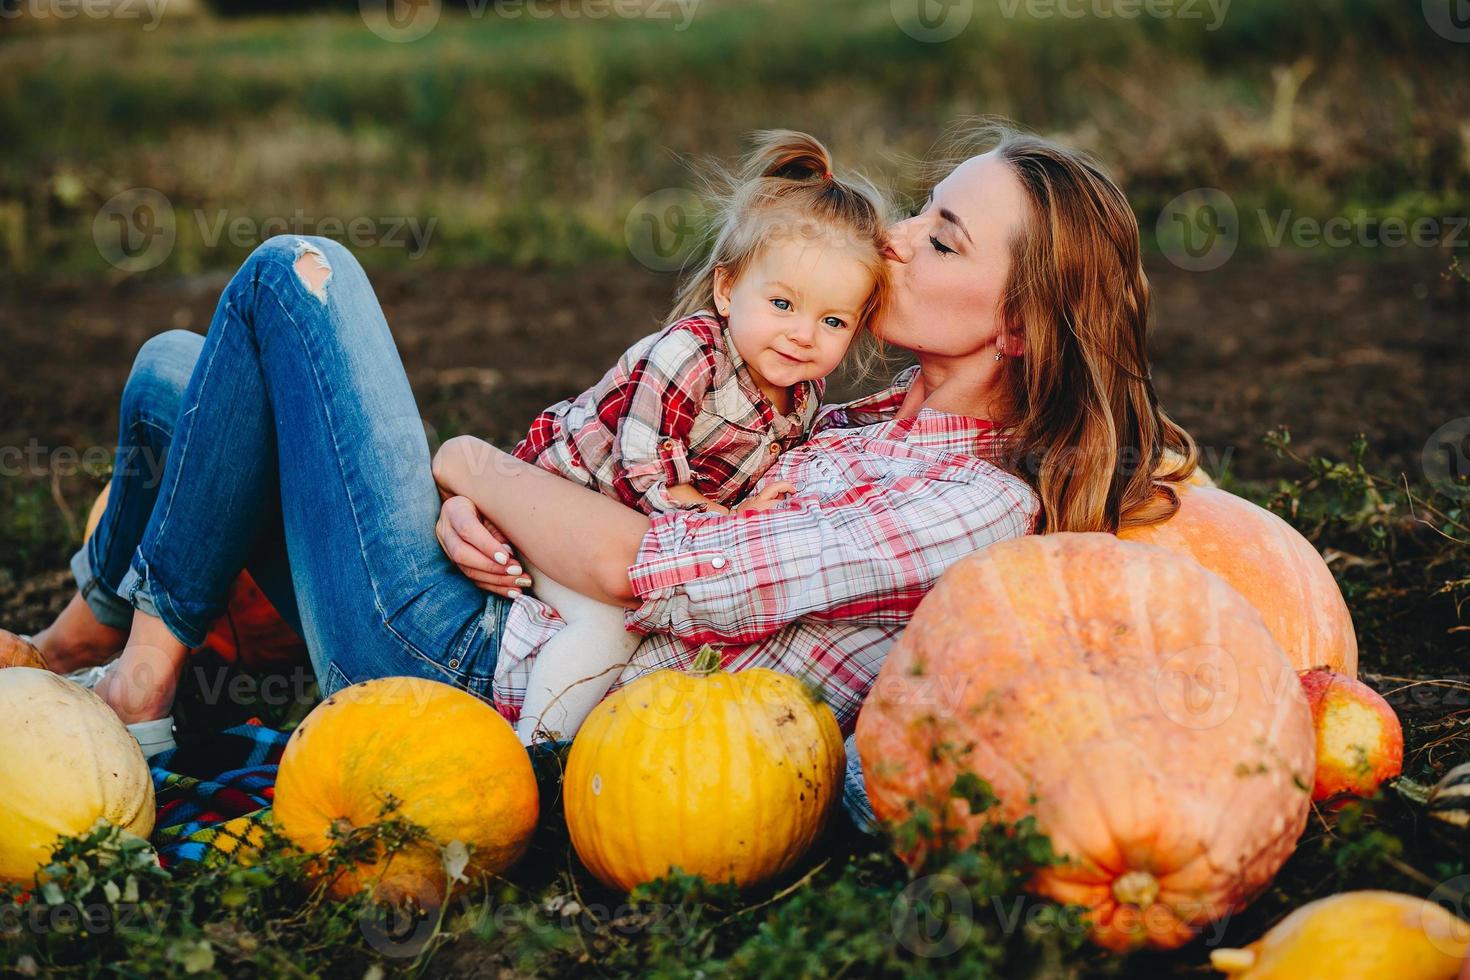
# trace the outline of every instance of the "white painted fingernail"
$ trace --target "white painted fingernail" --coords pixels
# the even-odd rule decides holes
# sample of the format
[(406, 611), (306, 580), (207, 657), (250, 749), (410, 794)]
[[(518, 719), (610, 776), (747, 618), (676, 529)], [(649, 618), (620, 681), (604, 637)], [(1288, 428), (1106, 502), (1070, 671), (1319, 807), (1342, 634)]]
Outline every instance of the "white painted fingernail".
[(520, 575), (524, 569), (518, 564), (512, 564), (507, 567), (506, 571), (508, 575), (515, 576)]
[(496, 551), (493, 556), (496, 562), (503, 564), (508, 560), (508, 555), (502, 551)]
[(507, 593), (509, 596), (513, 598), (521, 596), (521, 590), (516, 588), (510, 588)]

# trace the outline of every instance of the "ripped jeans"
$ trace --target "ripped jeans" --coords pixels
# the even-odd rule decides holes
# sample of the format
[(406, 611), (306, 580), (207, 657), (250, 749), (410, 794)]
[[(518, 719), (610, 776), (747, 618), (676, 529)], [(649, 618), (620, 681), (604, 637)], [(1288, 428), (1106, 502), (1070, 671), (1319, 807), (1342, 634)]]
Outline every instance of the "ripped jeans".
[[(150, 339), (140, 350), (123, 394), (118, 451), (107, 508), (94, 534), (71, 561), (81, 593), (100, 622), (126, 630), (135, 608), (158, 617), (182, 644), (198, 646), (223, 610), (232, 581), (246, 567), (275, 607), (305, 639), (323, 697), (350, 683), (385, 676), (420, 676), (452, 683), (488, 700), (510, 600), (481, 590), (444, 556), (434, 532), (441, 502), (431, 472), (428, 440), (386, 320), (361, 267), (343, 246), (319, 237), (280, 236), (267, 241), (248, 258), (222, 294), (207, 336), (172, 330)], [(306, 269), (328, 273), (324, 283), (302, 279)]]

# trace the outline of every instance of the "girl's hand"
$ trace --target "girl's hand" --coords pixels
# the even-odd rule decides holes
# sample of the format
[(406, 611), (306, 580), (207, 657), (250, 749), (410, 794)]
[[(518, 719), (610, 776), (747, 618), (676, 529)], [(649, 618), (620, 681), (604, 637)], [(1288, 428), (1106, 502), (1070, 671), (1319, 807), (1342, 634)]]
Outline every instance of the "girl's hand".
[(507, 597), (517, 596), (533, 582), (515, 559), (513, 550), (502, 532), (481, 515), (472, 500), (463, 496), (449, 496), (443, 503), (435, 531), (444, 552), (457, 567), (480, 588)]
[(786, 497), (797, 492), (796, 486), (788, 481), (775, 481), (766, 486), (756, 493), (737, 503), (733, 509), (738, 512), (749, 511), (764, 511), (780, 505)]

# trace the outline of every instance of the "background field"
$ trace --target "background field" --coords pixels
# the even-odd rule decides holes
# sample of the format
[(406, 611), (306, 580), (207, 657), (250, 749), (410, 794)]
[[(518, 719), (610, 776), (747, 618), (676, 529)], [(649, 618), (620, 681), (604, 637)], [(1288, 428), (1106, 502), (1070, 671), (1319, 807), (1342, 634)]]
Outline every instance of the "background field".
[[(1423, 451), (1445, 424), (1470, 417), (1470, 286), (1450, 268), (1470, 251), (1470, 44), (1445, 36), (1419, 4), (1395, 0), (1234, 0), (1217, 26), (1203, 3), (1198, 18), (1124, 17), (1125, 5), (1099, 0), (1081, 17), (1046, 16), (1047, 6), (976, 0), (956, 37), (928, 43), (909, 3), (701, 1), (683, 30), (681, 11), (592, 19), (589, 5), (557, 5), (551, 18), (448, 9), (426, 38), (395, 44), (370, 31), (352, 4), (321, 4), (298, 16), (222, 17), (182, 0), (151, 30), (135, 19), (0, 19), (0, 321), (8, 367), (0, 391), (0, 447), (11, 448), (0, 483), (0, 625), (29, 631), (46, 623), (72, 587), (64, 568), (91, 498), (104, 482), (122, 382), (139, 343), (170, 326), (203, 331), (228, 273), (273, 226), (308, 233), (359, 224), (353, 247), (377, 282), (424, 416), (436, 440), (467, 431), (509, 444), (537, 410), (593, 381), (628, 342), (657, 326), (675, 282), (638, 233), (647, 219), (670, 234), (691, 231), (669, 207), (690, 201), (701, 157), (738, 154), (743, 132), (773, 125), (811, 130), (845, 163), (879, 179), (901, 207), (921, 190), (919, 162), (956, 119), (996, 113), (1097, 154), (1125, 187), (1139, 217), (1155, 299), (1154, 371), (1165, 405), (1203, 444), (1206, 467), (1243, 494), (1275, 503), (1326, 551), (1353, 605), (1368, 677), (1394, 697), (1410, 728), (1409, 773), (1428, 779), (1464, 757), (1464, 702), (1442, 695), (1465, 669), (1460, 607), (1470, 580), (1457, 492), (1427, 485)], [(840, 839), (829, 848), (837, 862), (769, 908), (692, 901), (720, 931), (627, 939), (567, 928), (467, 934), (435, 966), (575, 972), (585, 951), (610, 973), (657, 965), (673, 976), (707, 961), (745, 972), (802, 972), (850, 958), (855, 973), (961, 969), (958, 960), (868, 957), (861, 926), (887, 915), (893, 869), (855, 883), (836, 871), (865, 845)], [(1391, 797), (1342, 818), (1317, 817), (1275, 890), (1230, 928), (1232, 943), (1309, 897), (1364, 884), (1424, 893), (1466, 871), (1461, 856), (1429, 839), (1409, 806)], [(554, 832), (520, 896), (567, 896), (576, 877)], [(1123, 967), (1124, 975), (1188, 975), (1206, 956), (1200, 948)], [(304, 962), (357, 975), (373, 954), (348, 939)], [(1118, 964), (1071, 953), (1035, 976), (1106, 974)], [(1315, 243), (1310, 229), (1338, 218), (1348, 230), (1343, 245)], [(1282, 425), (1292, 431), (1288, 456), (1262, 441)], [(222, 970), (251, 960), (216, 938)], [(1394, 227), (1427, 231), (1394, 245)], [(824, 904), (852, 906), (840, 922)]]

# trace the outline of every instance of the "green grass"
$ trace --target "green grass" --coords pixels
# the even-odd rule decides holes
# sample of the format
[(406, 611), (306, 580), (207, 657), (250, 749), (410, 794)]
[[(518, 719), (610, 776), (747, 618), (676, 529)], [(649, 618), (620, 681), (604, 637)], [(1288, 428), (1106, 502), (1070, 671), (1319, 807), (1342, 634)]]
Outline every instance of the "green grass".
[[(572, 263), (627, 254), (622, 227), (634, 202), (658, 188), (694, 185), (690, 157), (735, 154), (748, 130), (779, 125), (810, 129), (829, 140), (842, 161), (890, 181), (902, 197), (937, 137), (956, 118), (995, 112), (1094, 150), (1120, 175), (1151, 242), (1159, 207), (1190, 187), (1219, 186), (1235, 198), (1247, 247), (1264, 245), (1257, 206), (1325, 219), (1363, 207), (1379, 215), (1447, 217), (1470, 189), (1460, 111), (1470, 94), (1458, 47), (1429, 31), (1416, 5), (1384, 0), (1319, 0), (1308, 8), (1262, 0), (1236, 0), (1217, 31), (1195, 20), (1003, 18), (998, 0), (977, 0), (969, 28), (947, 44), (921, 43), (899, 29), (887, 3), (704, 0), (683, 32), (671, 20), (476, 18), (446, 12), (436, 31), (411, 44), (387, 43), (346, 14), (254, 20), (169, 19), (151, 33), (118, 25), (88, 30), (20, 31), (0, 49), (0, 70), (17, 83), (0, 90), (0, 126), (10, 150), (0, 162), (0, 257), (25, 276), (109, 272), (91, 234), (101, 204), (128, 187), (155, 187), (175, 208), (178, 241), (160, 270), (176, 274), (232, 266), (251, 243), (209, 240), (221, 216), (258, 223), (303, 212), (305, 230), (324, 218), (436, 221), (424, 262)], [(404, 249), (363, 247), (368, 262), (401, 263)], [(1297, 95), (1276, 74), (1292, 65), (1303, 80)]]

